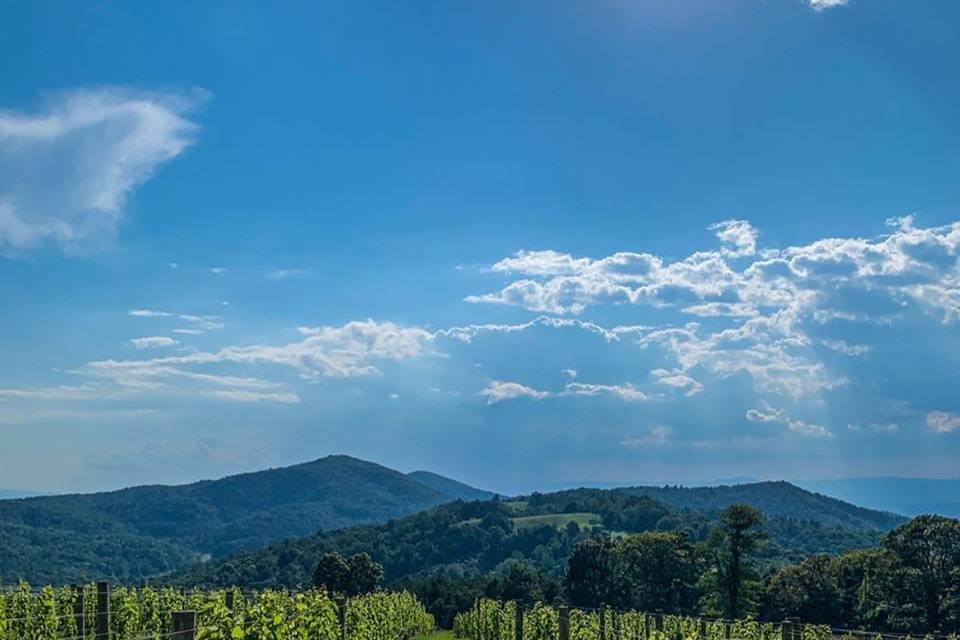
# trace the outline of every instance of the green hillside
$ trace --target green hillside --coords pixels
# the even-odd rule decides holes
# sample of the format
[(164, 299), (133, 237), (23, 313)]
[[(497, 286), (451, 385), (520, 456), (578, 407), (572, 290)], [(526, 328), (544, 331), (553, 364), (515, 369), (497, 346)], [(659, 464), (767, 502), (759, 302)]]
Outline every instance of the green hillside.
[(469, 501), (474, 500), (486, 500), (494, 498), (494, 494), (432, 472), (422, 470), (408, 473), (407, 476), (452, 498)]
[[(345, 456), (330, 456), (313, 462), (180, 486), (145, 486), (95, 494), (50, 496), (0, 501), (0, 582), (11, 583), (22, 577), (36, 583), (63, 583), (98, 578), (126, 581), (141, 579), (207, 559), (262, 547), (279, 540), (366, 522), (380, 522), (414, 513), (460, 497), (462, 489), (452, 495), (402, 473), (372, 463)], [(460, 485), (450, 480), (448, 486)]]
[[(704, 499), (702, 490), (696, 489), (695, 498), (711, 509), (703, 511), (674, 507), (641, 494), (635, 489), (584, 489), (545, 494), (536, 493), (514, 501), (456, 502), (381, 525), (367, 525), (319, 533), (196, 567), (171, 578), (175, 583), (211, 586), (238, 583), (250, 587), (307, 585), (313, 566), (322, 553), (333, 551), (348, 555), (365, 551), (383, 565), (387, 581), (451, 570), (460, 575), (478, 575), (491, 570), (509, 557), (527, 557), (547, 573), (559, 574), (574, 543), (603, 529), (619, 534), (649, 530), (684, 530), (695, 541), (704, 540), (717, 517), (711, 505), (730, 496), (724, 487), (711, 503)], [(793, 487), (785, 491), (780, 483), (761, 483), (741, 495), (761, 506), (785, 498), (765, 524), (771, 543), (763, 553), (765, 563), (776, 564), (801, 559), (817, 552), (833, 553), (876, 545), (884, 532), (904, 519), (868, 512)], [(859, 516), (844, 524), (846, 510)], [(825, 504), (824, 512), (816, 512), (816, 504)], [(677, 503), (681, 494), (671, 491)]]

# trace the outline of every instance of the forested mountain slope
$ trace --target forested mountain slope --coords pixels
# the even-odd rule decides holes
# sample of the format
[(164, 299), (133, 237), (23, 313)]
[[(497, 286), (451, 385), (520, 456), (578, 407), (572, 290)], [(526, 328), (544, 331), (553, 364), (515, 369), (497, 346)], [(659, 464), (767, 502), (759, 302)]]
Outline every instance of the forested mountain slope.
[[(694, 541), (705, 539), (718, 514), (716, 505), (737, 495), (756, 506), (776, 505), (765, 524), (771, 543), (762, 554), (768, 563), (795, 561), (816, 552), (833, 553), (876, 545), (884, 532), (904, 519), (856, 508), (779, 483), (761, 483), (738, 495), (723, 488), (712, 497), (699, 489), (663, 491), (682, 509), (650, 498), (637, 489), (582, 489), (546, 494), (537, 493), (507, 501), (457, 502), (380, 525), (367, 525), (316, 534), (199, 566), (171, 578), (175, 583), (213, 586), (239, 583), (245, 586), (295, 586), (308, 584), (313, 567), (321, 554), (332, 550), (347, 555), (366, 551), (384, 567), (386, 581), (447, 571), (462, 575), (480, 575), (510, 557), (526, 557), (548, 573), (559, 574), (574, 543), (604, 529), (616, 534), (656, 529), (686, 531)], [(693, 495), (684, 501), (682, 492), (691, 491)], [(700, 512), (692, 508), (695, 503), (705, 508)], [(824, 504), (823, 512), (815, 507)]]
[[(197, 562), (267, 545), (279, 540), (366, 522), (380, 522), (414, 513), (459, 498), (470, 488), (435, 475), (429, 482), (372, 463), (345, 456), (331, 456), (307, 463), (179, 486), (143, 486), (102, 493), (49, 496), (0, 501), (0, 582), (11, 583), (22, 577), (36, 583), (47, 582), (60, 583), (96, 578), (136, 580)], [(457, 489), (452, 495), (441, 490), (444, 485)]]
[(407, 476), (455, 499), (460, 499), (468, 501), (493, 499), (494, 494), (488, 491), (478, 489), (466, 484), (432, 472), (422, 470), (408, 473)]

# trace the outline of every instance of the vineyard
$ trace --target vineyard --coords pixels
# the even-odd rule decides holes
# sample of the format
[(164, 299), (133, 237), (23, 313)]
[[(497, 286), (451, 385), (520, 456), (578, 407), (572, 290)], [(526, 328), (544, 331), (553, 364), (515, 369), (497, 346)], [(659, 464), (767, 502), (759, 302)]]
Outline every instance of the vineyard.
[[(838, 634), (829, 626), (786, 622), (781, 624), (761, 623), (754, 620), (728, 621), (658, 614), (654, 615), (636, 611), (590, 610), (561, 607), (557, 608), (539, 604), (522, 611), (515, 602), (504, 602), (482, 599), (470, 610), (457, 615), (454, 622), (454, 635), (465, 640), (831, 640), (836, 637), (846, 640), (863, 640), (864, 634), (842, 633)], [(880, 640), (880, 635), (867, 636)]]
[(243, 592), (236, 590), (182, 592), (174, 589), (108, 587), (101, 583), (82, 587), (45, 588), (35, 591), (25, 584), (0, 594), (0, 640), (405, 640), (433, 630), (435, 620), (410, 593), (375, 593), (344, 600), (334, 600), (323, 591), (292, 592), (282, 591)]

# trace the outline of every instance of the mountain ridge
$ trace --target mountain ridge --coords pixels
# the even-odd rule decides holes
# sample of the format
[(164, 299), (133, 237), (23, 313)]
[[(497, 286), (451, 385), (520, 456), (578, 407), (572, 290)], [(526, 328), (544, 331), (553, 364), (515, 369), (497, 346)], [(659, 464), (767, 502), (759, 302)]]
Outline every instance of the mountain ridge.
[[(460, 576), (487, 572), (509, 557), (524, 557), (558, 576), (573, 544), (602, 526), (615, 534), (655, 529), (687, 531), (694, 541), (703, 541), (717, 522), (723, 505), (734, 501), (779, 507), (766, 514), (765, 523), (773, 545), (762, 558), (769, 564), (795, 562), (814, 553), (834, 553), (877, 545), (885, 532), (907, 520), (896, 515), (870, 511), (781, 482), (761, 482), (731, 492), (729, 487), (696, 490), (673, 487), (638, 487), (611, 489), (577, 489), (543, 494), (537, 493), (499, 501), (450, 503), (384, 524), (368, 524), (287, 540), (256, 551), (240, 554), (180, 572), (170, 579), (180, 585), (224, 586), (234, 580), (251, 587), (301, 586), (309, 582), (312, 567), (321, 554), (333, 551), (347, 555), (365, 551), (383, 565), (387, 581), (448, 571)], [(658, 493), (673, 501), (673, 506), (645, 494)], [(793, 500), (794, 508), (776, 502), (784, 499)], [(812, 507), (823, 504), (824, 510), (818, 514)], [(693, 510), (692, 504), (699, 504), (703, 510)], [(691, 492), (684, 500), (682, 492)]]
[[(0, 580), (11, 583), (24, 576), (34, 582), (66, 582), (98, 578), (133, 580), (173, 570), (199, 560), (260, 548), (283, 539), (368, 522), (381, 522), (427, 509), (459, 498), (468, 486), (443, 478), (460, 492), (452, 496), (398, 471), (346, 455), (332, 455), (307, 462), (179, 485), (146, 485), (86, 494), (79, 493), (0, 500), (0, 546), (10, 551), (0, 558)], [(57, 546), (46, 540), (55, 540), (70, 553), (57, 553)], [(139, 549), (136, 555), (123, 549)], [(107, 554), (96, 549), (111, 549)]]

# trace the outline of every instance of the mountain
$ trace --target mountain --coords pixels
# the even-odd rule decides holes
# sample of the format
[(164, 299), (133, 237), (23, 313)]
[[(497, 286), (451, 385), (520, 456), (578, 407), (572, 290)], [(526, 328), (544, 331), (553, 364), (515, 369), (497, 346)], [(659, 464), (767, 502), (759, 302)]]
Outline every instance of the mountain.
[(703, 487), (632, 487), (624, 490), (632, 493), (649, 497), (677, 508), (715, 514), (733, 503), (750, 504), (769, 517), (774, 516), (816, 521), (824, 524), (837, 525), (855, 529), (889, 530), (905, 521), (902, 516), (892, 513), (864, 508), (839, 499), (809, 491), (784, 481), (768, 481), (743, 484)]
[(407, 476), (448, 496), (467, 501), (493, 499), (494, 493), (478, 489), (466, 484), (429, 471), (415, 471), (407, 474)]
[(16, 490), (0, 489), (0, 500), (5, 499), (13, 499), (37, 496), (44, 494), (41, 492), (30, 491), (24, 490)]
[(872, 478), (854, 478), (798, 482), (802, 487), (874, 509), (881, 509), (909, 516), (914, 516), (926, 513), (937, 514), (950, 517), (960, 518), (960, 479), (930, 479), (876, 477)]
[(65, 495), (0, 500), (0, 582), (13, 583), (21, 577), (35, 583), (65, 583), (97, 578), (131, 581), (167, 572), (191, 563), (258, 548), (283, 539), (367, 522), (381, 522), (421, 511), (461, 497), (469, 487), (430, 473), (429, 481), (347, 456), (330, 456), (312, 462), (179, 486), (143, 486), (102, 493)]
[(169, 578), (175, 584), (208, 586), (238, 584), (248, 587), (308, 585), (313, 567), (321, 554), (332, 550), (348, 555), (365, 551), (383, 565), (387, 582), (451, 571), (458, 575), (475, 575), (491, 570), (508, 557), (526, 557), (546, 571), (559, 576), (573, 544), (600, 529), (623, 534), (647, 530), (686, 530), (694, 541), (704, 540), (724, 507), (735, 502), (745, 502), (767, 511), (766, 527), (771, 541), (762, 558), (767, 565), (796, 561), (817, 552), (834, 553), (876, 545), (886, 531), (906, 520), (896, 515), (867, 510), (781, 482), (765, 482), (742, 486), (686, 489), (675, 487), (639, 487), (616, 489), (579, 489), (548, 493), (536, 493), (507, 501), (455, 502), (384, 524), (359, 526), (323, 532), (198, 566)]

